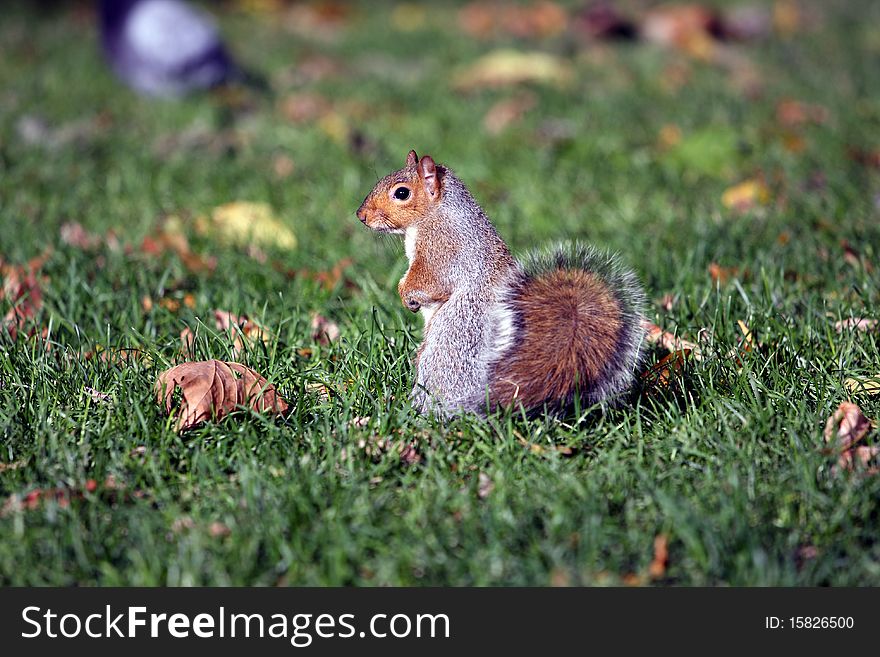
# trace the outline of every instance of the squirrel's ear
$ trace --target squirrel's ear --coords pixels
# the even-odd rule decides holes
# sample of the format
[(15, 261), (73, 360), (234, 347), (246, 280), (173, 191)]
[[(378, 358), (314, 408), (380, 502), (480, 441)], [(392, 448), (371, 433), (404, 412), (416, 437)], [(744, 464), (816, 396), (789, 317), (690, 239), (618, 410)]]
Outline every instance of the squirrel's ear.
[(406, 165), (407, 167), (411, 166), (415, 166), (418, 162), (418, 156), (414, 150), (410, 150), (407, 156), (406, 161)]
[(435, 162), (431, 157), (426, 155), (421, 158), (418, 163), (418, 172), (424, 188), (430, 197), (436, 199), (439, 194), (439, 184)]

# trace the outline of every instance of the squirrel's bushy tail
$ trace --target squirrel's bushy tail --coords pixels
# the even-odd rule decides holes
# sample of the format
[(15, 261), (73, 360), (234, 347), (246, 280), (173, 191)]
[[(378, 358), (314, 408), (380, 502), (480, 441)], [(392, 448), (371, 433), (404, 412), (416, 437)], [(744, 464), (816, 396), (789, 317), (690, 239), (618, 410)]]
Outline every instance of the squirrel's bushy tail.
[(547, 251), (530, 255), (524, 262), (525, 275), (512, 291), (509, 302), (514, 324), (519, 327), (516, 341), (494, 365), (490, 386), (490, 401), (495, 405), (521, 404), (526, 410), (565, 410), (578, 397), (588, 405), (614, 398), (631, 385), (638, 365), (643, 337), (642, 318), (645, 299), (643, 290), (635, 274), (610, 253), (577, 243), (565, 243)]

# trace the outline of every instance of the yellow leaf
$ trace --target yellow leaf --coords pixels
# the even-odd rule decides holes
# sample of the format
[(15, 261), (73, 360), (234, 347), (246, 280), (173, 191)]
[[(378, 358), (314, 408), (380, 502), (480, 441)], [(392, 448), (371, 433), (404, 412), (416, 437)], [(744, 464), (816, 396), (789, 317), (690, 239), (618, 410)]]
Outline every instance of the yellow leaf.
[(762, 180), (754, 179), (748, 179), (725, 190), (722, 196), (722, 204), (727, 208), (737, 210), (746, 210), (754, 207), (759, 204), (766, 204), (770, 198), (769, 190)]
[(285, 249), (294, 249), (297, 243), (294, 233), (277, 218), (268, 204), (242, 201), (236, 201), (219, 206), (212, 211), (210, 219), (202, 217), (197, 221), (196, 226), (199, 232), (218, 238), (223, 241), (240, 246), (250, 245), (267, 246)]
[(571, 67), (560, 58), (541, 52), (523, 52), (507, 49), (492, 52), (479, 59), (469, 67), (459, 72), (454, 79), (454, 85), (461, 90), (470, 90), (488, 87), (495, 87), (533, 82), (564, 84), (572, 78)]
[(879, 375), (863, 379), (847, 378), (844, 382), (844, 387), (849, 391), (853, 393), (864, 393), (870, 395), (875, 395), (880, 394), (880, 375)]
[(415, 3), (403, 3), (396, 6), (393, 10), (391, 16), (391, 21), (394, 28), (400, 31), (409, 32), (415, 31), (423, 28), (427, 22), (427, 12), (425, 8)]

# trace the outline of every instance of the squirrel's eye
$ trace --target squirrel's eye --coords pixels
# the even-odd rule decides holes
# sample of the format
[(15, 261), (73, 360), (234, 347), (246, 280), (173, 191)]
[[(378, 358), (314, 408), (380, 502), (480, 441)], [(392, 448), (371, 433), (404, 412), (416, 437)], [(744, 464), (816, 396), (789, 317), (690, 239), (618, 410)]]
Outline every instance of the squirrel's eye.
[(393, 196), (397, 199), (401, 201), (407, 200), (410, 196), (410, 189), (404, 186), (402, 186), (397, 188), (394, 192)]

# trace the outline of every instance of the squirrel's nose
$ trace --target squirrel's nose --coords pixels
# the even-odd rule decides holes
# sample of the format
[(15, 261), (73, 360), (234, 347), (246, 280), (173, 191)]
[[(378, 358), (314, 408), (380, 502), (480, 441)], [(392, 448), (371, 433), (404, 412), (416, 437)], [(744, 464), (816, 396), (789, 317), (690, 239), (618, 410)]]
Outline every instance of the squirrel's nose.
[(367, 220), (367, 214), (366, 209), (362, 206), (361, 206), (356, 213), (357, 217), (359, 218), (362, 223), (366, 224)]

